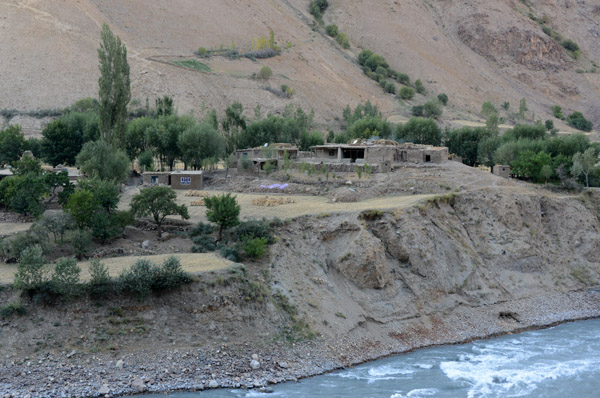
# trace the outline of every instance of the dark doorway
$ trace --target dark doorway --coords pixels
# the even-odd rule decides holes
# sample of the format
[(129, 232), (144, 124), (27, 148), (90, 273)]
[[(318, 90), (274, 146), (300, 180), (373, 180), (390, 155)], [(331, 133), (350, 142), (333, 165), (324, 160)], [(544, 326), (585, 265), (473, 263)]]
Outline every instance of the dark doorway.
[(357, 159), (364, 159), (365, 153), (365, 149), (363, 148), (349, 148), (347, 149), (343, 149), (343, 158), (346, 159), (351, 159), (351, 163), (355, 163)]
[(429, 155), (425, 155), (425, 162), (431, 162), (431, 156)]

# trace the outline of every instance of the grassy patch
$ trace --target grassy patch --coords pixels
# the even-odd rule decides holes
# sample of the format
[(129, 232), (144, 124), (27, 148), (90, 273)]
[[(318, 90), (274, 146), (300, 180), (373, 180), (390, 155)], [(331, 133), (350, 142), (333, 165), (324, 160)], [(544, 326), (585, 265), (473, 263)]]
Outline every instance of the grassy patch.
[(189, 69), (190, 69), (202, 72), (210, 72), (211, 68), (207, 65), (203, 63), (196, 60), (181, 60), (179, 61), (172, 61), (173, 64)]

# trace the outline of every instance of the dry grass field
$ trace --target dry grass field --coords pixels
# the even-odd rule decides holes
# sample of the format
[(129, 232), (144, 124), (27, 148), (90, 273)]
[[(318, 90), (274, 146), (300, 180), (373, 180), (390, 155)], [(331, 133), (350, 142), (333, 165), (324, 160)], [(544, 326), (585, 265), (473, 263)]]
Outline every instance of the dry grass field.
[[(154, 263), (159, 265), (167, 258), (171, 256), (177, 257), (181, 262), (183, 269), (187, 272), (194, 274), (225, 269), (233, 265), (234, 263), (218, 256), (214, 253), (188, 253), (184, 254), (167, 254), (141, 257), (133, 256), (110, 258), (106, 258), (101, 260), (107, 267), (111, 276), (114, 277), (120, 275), (123, 270), (127, 268), (137, 260), (141, 258), (147, 259)], [(13, 282), (17, 268), (17, 264), (8, 264), (0, 263), (0, 284), (9, 284)], [(79, 262), (81, 269), (81, 279), (85, 281), (90, 280), (89, 266), (91, 261)]]
[[(293, 198), (296, 202), (272, 207), (259, 206), (252, 203), (266, 195), (264, 194), (250, 194), (234, 193), (241, 208), (241, 219), (259, 219), (263, 218), (271, 219), (276, 217), (281, 219), (292, 218), (307, 215), (317, 215), (322, 214), (352, 212), (373, 209), (390, 209), (410, 207), (421, 200), (429, 198), (436, 195), (414, 195), (376, 198), (353, 203), (332, 203), (327, 197), (315, 196), (287, 195), (281, 196)], [(185, 196), (186, 191), (177, 191), (177, 200), (179, 204), (185, 204), (188, 208), (191, 217), (189, 221), (194, 223), (201, 222), (208, 222), (205, 216), (206, 206), (191, 206), (192, 202), (199, 201), (196, 197)], [(139, 192), (139, 189), (131, 189), (123, 194), (119, 208), (124, 209), (128, 207), (132, 197)], [(218, 195), (226, 193), (221, 191), (204, 190), (210, 195)], [(279, 196), (271, 194), (270, 198)]]

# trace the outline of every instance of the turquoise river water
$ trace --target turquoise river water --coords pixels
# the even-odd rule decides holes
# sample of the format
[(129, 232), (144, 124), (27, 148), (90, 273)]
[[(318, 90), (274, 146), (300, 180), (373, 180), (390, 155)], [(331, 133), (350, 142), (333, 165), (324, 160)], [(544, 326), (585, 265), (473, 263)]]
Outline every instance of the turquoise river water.
[[(275, 392), (268, 394), (259, 393), (254, 391), (225, 389), (193, 393), (170, 394), (170, 398), (217, 398), (284, 397), (289, 398), (314, 397), (375, 398), (433, 397), (472, 398), (528, 397), (545, 398), (588, 398), (600, 397), (600, 319), (565, 324), (551, 328), (459, 345), (434, 347), (371, 362), (350, 369), (342, 370), (292, 383), (273, 386)], [(151, 395), (145, 397), (164, 397), (164, 395)]]

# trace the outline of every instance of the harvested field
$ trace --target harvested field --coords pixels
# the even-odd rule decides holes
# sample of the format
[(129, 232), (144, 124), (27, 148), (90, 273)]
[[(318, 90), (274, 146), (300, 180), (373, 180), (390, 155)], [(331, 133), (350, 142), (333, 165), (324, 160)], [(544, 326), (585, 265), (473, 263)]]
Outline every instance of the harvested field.
[(267, 196), (259, 198), (252, 200), (252, 204), (256, 206), (273, 207), (288, 204), (296, 203), (296, 200), (294, 198), (286, 197), (272, 197)]
[[(182, 266), (185, 271), (194, 274), (225, 269), (233, 265), (235, 263), (217, 256), (215, 253), (187, 253), (174, 255), (181, 261)], [(131, 256), (100, 259), (107, 267), (112, 278), (118, 276), (123, 270), (127, 268), (137, 260), (143, 258), (160, 265), (165, 259), (173, 255), (171, 254), (162, 254), (164, 255), (144, 256)], [(0, 263), (0, 284), (9, 284), (13, 283), (17, 268), (17, 264), (8, 264)], [(90, 279), (89, 268), (90, 262), (87, 261), (78, 263), (82, 270), (81, 275), (81, 279), (85, 281)]]

